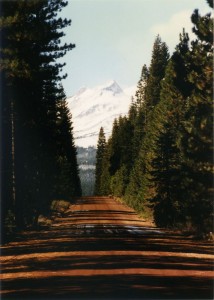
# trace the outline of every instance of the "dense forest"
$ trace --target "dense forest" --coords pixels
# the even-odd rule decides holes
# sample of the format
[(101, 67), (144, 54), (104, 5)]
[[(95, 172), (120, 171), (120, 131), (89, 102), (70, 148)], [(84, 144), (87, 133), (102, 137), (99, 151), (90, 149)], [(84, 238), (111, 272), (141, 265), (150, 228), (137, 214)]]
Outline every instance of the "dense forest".
[[(213, 114), (213, 20), (210, 13), (202, 17), (196, 9), (191, 17), (195, 39), (190, 42), (188, 32), (183, 31), (173, 54), (170, 56), (167, 45), (158, 35), (154, 42), (150, 66), (143, 66), (136, 94), (131, 103), (128, 115), (115, 119), (110, 138), (106, 140), (104, 129), (100, 128), (96, 157), (96, 169), (90, 168), (90, 178), (86, 178), (88, 173), (88, 164), (83, 163), (82, 173), (85, 178), (86, 185), (90, 184), (90, 194), (92, 190), (92, 177), (95, 173), (94, 195), (111, 195), (122, 198), (125, 203), (141, 213), (152, 212), (157, 226), (192, 229), (200, 233), (213, 230), (213, 209), (212, 199), (213, 187), (213, 133), (212, 128)], [(74, 44), (62, 44), (61, 39), (64, 35), (63, 29), (71, 25), (71, 20), (59, 18), (59, 14), (69, 3), (64, 0), (34, 0), (0, 1), (0, 37), (1, 123), (1, 235), (3, 242), (11, 232), (37, 225), (39, 215), (49, 215), (52, 200), (71, 200), (82, 193), (77, 159), (77, 150), (74, 143), (72, 117), (68, 107), (62, 83), (67, 74), (63, 73), (64, 64), (57, 61), (74, 48)], [(213, 8), (212, 0), (207, 0), (208, 5)]]
[[(95, 195), (111, 195), (122, 198), (125, 203), (142, 213), (153, 212), (154, 220), (158, 226), (193, 230), (199, 233), (213, 231), (213, 205), (212, 201), (213, 185), (213, 143), (212, 136), (213, 109), (212, 105), (213, 87), (213, 21), (211, 13), (201, 16), (196, 8), (191, 17), (193, 28), (196, 38), (191, 41), (184, 28), (174, 52), (170, 57), (167, 45), (162, 41), (160, 36), (156, 37), (153, 47), (151, 62), (149, 66), (143, 66), (135, 97), (134, 96), (127, 116), (115, 119), (110, 138), (106, 141), (103, 127), (100, 131), (97, 147), (97, 153)], [(208, 5), (213, 8), (212, 0), (207, 0)]]
[(57, 63), (57, 59), (61, 58), (70, 50), (74, 48), (75, 44), (61, 44), (61, 39), (64, 35), (63, 29), (71, 24), (70, 20), (60, 18), (58, 14), (68, 3), (63, 0), (22, 0), (20, 1), (1, 1), (0, 31), (1, 39), (0, 55), (1, 97), (2, 101), (1, 110), (1, 208), (2, 237), (3, 241), (9, 230), (17, 230), (35, 225), (40, 214), (48, 214), (52, 199), (64, 199), (69, 200), (74, 196), (81, 196), (81, 189), (76, 156), (76, 148), (74, 142), (71, 115), (67, 106), (65, 93), (61, 82), (66, 76), (63, 72), (64, 63)]

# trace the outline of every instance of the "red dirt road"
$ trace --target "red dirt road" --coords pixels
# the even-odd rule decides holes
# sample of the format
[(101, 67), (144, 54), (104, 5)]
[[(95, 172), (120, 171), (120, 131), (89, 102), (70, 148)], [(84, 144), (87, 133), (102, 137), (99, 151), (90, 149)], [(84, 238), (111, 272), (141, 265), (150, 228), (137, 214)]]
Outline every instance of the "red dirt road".
[(55, 219), (49, 230), (24, 232), (14, 241), (1, 247), (1, 298), (6, 299), (77, 299), (81, 298), (90, 299), (213, 299), (213, 245), (209, 242), (201, 242), (192, 240), (183, 236), (165, 232), (138, 218), (132, 210), (110, 198), (84, 197), (77, 200), (66, 212), (63, 217)]

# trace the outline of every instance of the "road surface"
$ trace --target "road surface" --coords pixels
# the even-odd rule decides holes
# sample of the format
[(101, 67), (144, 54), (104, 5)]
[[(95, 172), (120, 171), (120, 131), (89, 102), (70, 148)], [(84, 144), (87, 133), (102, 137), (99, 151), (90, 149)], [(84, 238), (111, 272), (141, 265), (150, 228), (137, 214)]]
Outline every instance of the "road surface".
[(16, 240), (1, 247), (1, 298), (6, 299), (96, 299), (213, 299), (213, 245), (209, 242), (201, 242), (177, 234), (173, 234), (154, 227), (138, 217), (134, 211), (111, 198), (100, 197), (82, 197), (72, 204), (62, 217), (56, 218), (49, 229), (41, 231), (33, 231), (23, 232)]

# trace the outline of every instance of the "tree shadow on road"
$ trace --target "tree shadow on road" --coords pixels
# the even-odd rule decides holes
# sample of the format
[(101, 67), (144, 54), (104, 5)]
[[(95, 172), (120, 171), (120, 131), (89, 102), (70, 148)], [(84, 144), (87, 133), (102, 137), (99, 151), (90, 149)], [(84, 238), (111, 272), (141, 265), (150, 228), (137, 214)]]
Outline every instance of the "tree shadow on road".
[[(169, 234), (159, 229), (142, 226), (128, 226), (115, 223), (115, 217), (122, 215), (124, 219), (129, 220), (133, 214), (125, 213), (118, 210), (108, 212), (107, 210), (98, 210), (98, 214), (94, 210), (73, 214), (69, 211), (65, 218), (57, 218), (51, 229), (43, 231), (32, 231), (24, 232), (12, 242), (1, 248), (1, 276), (2, 280), (1, 293), (2, 299), (81, 299), (205, 299), (213, 299), (213, 255), (213, 244), (195, 241), (181, 235)], [(96, 221), (96, 217), (103, 213), (103, 223), (90, 223), (90, 217)], [(80, 217), (84, 215), (84, 221)]]

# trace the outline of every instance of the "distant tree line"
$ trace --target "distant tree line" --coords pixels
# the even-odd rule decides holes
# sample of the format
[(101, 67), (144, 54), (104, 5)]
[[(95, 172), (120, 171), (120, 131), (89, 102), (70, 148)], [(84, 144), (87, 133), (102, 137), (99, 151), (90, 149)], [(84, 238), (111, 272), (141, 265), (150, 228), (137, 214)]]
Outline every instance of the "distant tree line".
[(81, 190), (76, 157), (76, 149), (74, 143), (71, 116), (66, 101), (66, 97), (61, 82), (67, 75), (61, 75), (64, 64), (56, 63), (57, 59), (63, 57), (67, 52), (76, 46), (72, 44), (61, 44), (61, 39), (64, 35), (63, 31), (72, 21), (58, 17), (58, 13), (67, 5), (67, 1), (61, 0), (21, 0), (19, 1), (1, 1), (0, 32), (1, 37), (0, 54), (1, 98), (1, 208), (2, 238), (7, 234), (8, 224), (14, 223), (15, 229), (21, 229), (33, 224), (37, 221), (38, 215), (48, 213), (51, 200), (56, 199), (69, 199), (73, 196), (80, 195)]
[(90, 196), (94, 195), (95, 174), (95, 170), (96, 152), (96, 148), (92, 146), (87, 147), (89, 148), (77, 147), (77, 160), (79, 167), (79, 175), (81, 183), (82, 192), (82, 196)]
[(87, 147), (89, 148), (79, 147), (77, 147), (77, 155), (78, 165), (91, 165), (95, 166), (96, 158), (96, 147), (92, 146)]
[[(105, 138), (105, 133), (101, 127), (98, 144), (96, 172), (95, 195), (112, 195), (123, 198), (126, 203), (138, 211), (144, 212), (148, 207), (152, 209), (157, 226), (192, 229), (198, 232), (212, 231), (213, 227), (213, 135), (212, 127), (213, 119), (213, 21), (210, 13), (202, 17), (196, 9), (191, 18), (196, 39), (190, 42), (188, 35), (184, 29), (180, 36), (180, 41), (170, 58), (167, 46), (158, 35), (154, 43), (150, 67), (143, 66), (135, 97), (132, 101), (128, 115), (124, 117), (120, 117), (114, 121), (112, 133), (107, 142)], [(208, 0), (209, 6), (213, 8), (213, 2)]]

